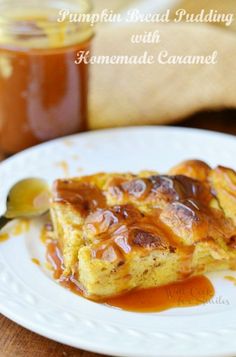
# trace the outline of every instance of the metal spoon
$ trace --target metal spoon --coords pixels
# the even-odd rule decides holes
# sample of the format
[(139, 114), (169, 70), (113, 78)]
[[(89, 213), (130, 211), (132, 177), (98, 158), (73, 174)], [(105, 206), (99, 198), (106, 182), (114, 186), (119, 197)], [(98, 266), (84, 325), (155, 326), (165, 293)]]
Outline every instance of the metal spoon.
[(36, 178), (28, 178), (17, 182), (10, 190), (7, 197), (6, 206), (6, 210), (4, 214), (0, 218), (0, 229), (4, 226), (10, 221), (16, 218), (30, 218), (34, 217), (39, 216), (47, 212), (49, 208), (49, 202), (50, 194), (49, 187), (46, 181), (42, 179)]

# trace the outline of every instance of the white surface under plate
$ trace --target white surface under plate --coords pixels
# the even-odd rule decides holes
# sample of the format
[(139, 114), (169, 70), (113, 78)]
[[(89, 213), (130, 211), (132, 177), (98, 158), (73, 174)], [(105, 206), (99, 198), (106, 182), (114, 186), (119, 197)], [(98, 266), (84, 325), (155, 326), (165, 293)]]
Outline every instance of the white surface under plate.
[[(135, 313), (123, 311), (92, 302), (78, 296), (65, 289), (52, 280), (48, 271), (44, 268), (45, 256), (45, 249), (39, 237), (42, 223), (39, 219), (31, 222), (29, 232), (15, 236), (0, 244), (0, 311), (9, 318), (27, 328), (49, 338), (79, 348), (117, 356), (154, 357), (179, 356), (183, 357), (220, 356), (232, 356), (236, 354), (236, 287), (224, 278), (227, 272), (208, 274), (217, 293), (210, 303), (198, 307), (173, 309), (159, 313)], [(236, 168), (236, 139), (232, 136), (191, 129), (156, 127), (141, 127), (93, 132), (56, 140), (25, 151), (0, 164), (0, 209), (4, 207), (4, 200), (9, 187), (16, 181), (24, 177), (35, 176), (45, 177), (49, 182), (66, 174), (72, 176), (95, 173), (101, 171), (137, 171), (145, 169), (164, 171), (184, 159), (191, 158), (203, 159), (212, 165), (222, 164)], [(31, 258), (40, 259), (41, 267), (32, 263)], [(12, 230), (11, 225), (7, 230)], [(236, 275), (230, 271), (230, 275)]]

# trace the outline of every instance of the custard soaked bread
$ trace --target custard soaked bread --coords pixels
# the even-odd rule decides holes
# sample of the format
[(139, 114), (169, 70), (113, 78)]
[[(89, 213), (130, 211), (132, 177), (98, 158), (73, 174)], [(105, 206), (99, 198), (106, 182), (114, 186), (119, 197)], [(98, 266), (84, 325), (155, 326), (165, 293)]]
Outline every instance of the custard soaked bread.
[(61, 249), (64, 263), (63, 276), (75, 276), (87, 297), (98, 299), (120, 294), (130, 290), (159, 286), (211, 271), (236, 268), (236, 173), (232, 170), (222, 167), (212, 169), (202, 161), (190, 160), (175, 167), (166, 175), (160, 175), (154, 172), (142, 172), (137, 175), (129, 174), (106, 174), (102, 173), (91, 176), (62, 180), (57, 180), (54, 184), (51, 211), (55, 237), (58, 241)]

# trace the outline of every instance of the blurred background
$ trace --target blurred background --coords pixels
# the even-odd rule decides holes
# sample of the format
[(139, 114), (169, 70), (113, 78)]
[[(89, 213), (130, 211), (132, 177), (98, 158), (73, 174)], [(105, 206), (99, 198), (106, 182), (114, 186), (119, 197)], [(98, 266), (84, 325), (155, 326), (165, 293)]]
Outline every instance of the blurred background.
[[(126, 53), (135, 54), (144, 52), (145, 45), (151, 53), (156, 53), (157, 49), (167, 48), (171, 54), (207, 54), (217, 49), (219, 55), (219, 60), (217, 64), (212, 66), (204, 65), (185, 65), (163, 66), (159, 65), (143, 66), (118, 66), (119, 68), (112, 66), (92, 66), (89, 120), (91, 128), (100, 128), (110, 126), (145, 124), (177, 124), (187, 126), (198, 127), (236, 133), (236, 32), (236, 20), (229, 28), (222, 24), (203, 23), (163, 24), (137, 24), (115, 28), (110, 25), (101, 25), (98, 29), (98, 33), (95, 39), (94, 48), (95, 53), (117, 54)], [(198, 13), (203, 9), (207, 12), (213, 9), (223, 13), (232, 13), (236, 15), (236, 0), (181, 0), (147, 0), (143, 1), (127, 0), (94, 0), (95, 10), (100, 11), (105, 7), (121, 12), (131, 8), (138, 8), (145, 12), (163, 11), (167, 8), (171, 8), (172, 14), (181, 7), (191, 13)], [(161, 44), (131, 45), (129, 41), (131, 32), (140, 33), (146, 30), (150, 31), (159, 30), (161, 34)], [(106, 93), (113, 93), (108, 100)]]

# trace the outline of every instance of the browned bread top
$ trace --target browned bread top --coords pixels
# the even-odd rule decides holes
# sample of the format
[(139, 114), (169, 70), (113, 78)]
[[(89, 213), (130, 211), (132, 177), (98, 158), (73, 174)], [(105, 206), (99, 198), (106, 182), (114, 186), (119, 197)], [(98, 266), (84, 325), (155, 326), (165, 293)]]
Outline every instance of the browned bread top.
[(175, 252), (177, 248), (179, 251), (193, 246), (200, 241), (215, 241), (223, 247), (228, 246), (233, 249), (235, 245), (236, 229), (234, 215), (236, 211), (235, 190), (233, 185), (236, 181), (235, 171), (220, 167), (213, 170), (206, 164), (198, 160), (191, 160), (180, 164), (171, 170), (168, 175), (161, 175), (152, 172), (135, 175), (131, 174), (106, 174), (102, 173), (90, 176), (65, 180), (58, 180), (54, 183), (53, 194), (53, 203), (66, 205), (72, 209), (74, 213), (83, 218), (81, 229), (84, 245), (92, 244), (93, 257), (107, 261), (119, 260), (122, 265), (124, 257), (133, 250), (154, 250)]

